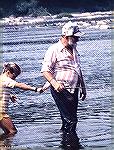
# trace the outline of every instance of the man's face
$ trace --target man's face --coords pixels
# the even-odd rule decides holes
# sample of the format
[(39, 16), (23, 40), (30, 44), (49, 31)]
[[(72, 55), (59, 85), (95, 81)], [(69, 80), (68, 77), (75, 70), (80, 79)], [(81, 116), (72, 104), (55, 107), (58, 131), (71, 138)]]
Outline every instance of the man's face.
[(62, 36), (62, 38), (61, 39), (63, 44), (66, 48), (68, 46), (69, 48), (69, 46), (73, 48), (74, 47), (75, 47), (77, 42), (79, 41), (79, 37), (77, 36)]
[(72, 46), (72, 47), (76, 45), (76, 43), (79, 41), (79, 37), (77, 36), (67, 36), (66, 38), (68, 42), (68, 45)]

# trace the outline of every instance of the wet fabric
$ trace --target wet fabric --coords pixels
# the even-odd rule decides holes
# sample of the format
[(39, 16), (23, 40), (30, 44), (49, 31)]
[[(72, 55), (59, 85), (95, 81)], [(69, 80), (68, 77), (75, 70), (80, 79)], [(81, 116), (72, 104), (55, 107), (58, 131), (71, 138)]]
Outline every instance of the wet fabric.
[(62, 138), (60, 147), (65, 150), (76, 150), (83, 149), (83, 146), (80, 144), (79, 139), (76, 133), (69, 133), (63, 132), (61, 136)]
[(73, 94), (68, 91), (65, 89), (60, 92), (57, 92), (51, 85), (51, 91), (52, 97), (53, 97), (60, 112), (60, 114), (62, 121), (62, 130), (64, 131), (71, 132), (75, 132), (77, 121), (78, 121), (77, 116), (78, 99), (78, 89), (75, 89), (75, 92)]

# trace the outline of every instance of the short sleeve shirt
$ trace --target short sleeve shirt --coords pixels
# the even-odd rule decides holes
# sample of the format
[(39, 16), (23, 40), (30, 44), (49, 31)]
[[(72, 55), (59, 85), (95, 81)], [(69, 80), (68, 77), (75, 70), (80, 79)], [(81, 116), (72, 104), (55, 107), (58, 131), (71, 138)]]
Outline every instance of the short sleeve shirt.
[(71, 57), (71, 55), (61, 42), (62, 41), (60, 41), (55, 44), (54, 44), (50, 47), (49, 48), (46, 53), (44, 59), (42, 67), (41, 72), (47, 71), (51, 72), (56, 80), (61, 83), (65, 85), (63, 86), (66, 86), (66, 90), (67, 88), (69, 92), (73, 93), (78, 83), (78, 81), (80, 74), (80, 62), (77, 50), (75, 49), (73, 49), (73, 57)]
[(16, 81), (10, 78), (3, 74), (1, 75), (0, 76), (0, 113), (7, 113), (9, 100), (10, 98), (11, 88), (15, 88), (14, 87), (16, 83)]

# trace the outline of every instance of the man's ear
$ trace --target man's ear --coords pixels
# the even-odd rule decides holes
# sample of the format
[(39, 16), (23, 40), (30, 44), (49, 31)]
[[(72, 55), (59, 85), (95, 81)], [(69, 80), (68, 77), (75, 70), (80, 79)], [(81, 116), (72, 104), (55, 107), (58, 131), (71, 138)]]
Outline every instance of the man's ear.
[(60, 36), (63, 38), (66, 38), (66, 36), (64, 35)]

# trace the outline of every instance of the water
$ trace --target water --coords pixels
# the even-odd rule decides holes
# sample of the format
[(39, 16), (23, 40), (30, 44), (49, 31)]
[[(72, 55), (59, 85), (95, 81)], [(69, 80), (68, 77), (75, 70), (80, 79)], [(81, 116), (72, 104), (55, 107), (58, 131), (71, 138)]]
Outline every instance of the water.
[[(82, 38), (78, 44), (78, 50), (80, 54), (81, 64), (87, 89), (87, 97), (85, 101), (79, 101), (78, 112), (78, 117), (77, 134), (80, 140), (79, 140), (84, 149), (90, 149), (97, 148), (104, 149), (109, 147), (111, 143), (111, 30), (109, 29), (104, 30), (96, 29), (82, 29), (87, 34)], [(44, 93), (40, 95), (33, 92), (16, 89), (13, 93), (17, 93), (16, 94), (18, 98), (18, 103), (9, 105), (9, 112), (19, 132), (12, 139), (2, 140), (0, 141), (3, 146), (11, 147), (11, 149), (18, 149), (49, 150), (66, 150), (66, 148), (62, 148), (63, 140), (62, 135), (59, 130), (61, 126), (61, 121), (58, 109), (57, 108), (51, 95), (49, 89)], [(15, 62), (20, 65), (22, 69), (22, 73), (17, 79), (17, 81), (27, 83), (38, 87), (44, 84), (45, 80), (40, 73), (43, 58), (46, 51), (48, 47), (59, 39), (61, 32), (60, 28), (51, 26), (52, 27), (22, 26), (18, 27), (13, 26), (11, 27), (4, 27), (3, 32), (3, 62), (7, 62), (11, 61)]]

